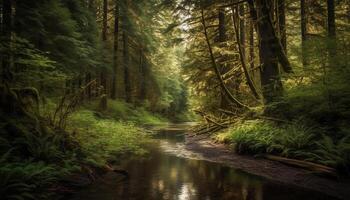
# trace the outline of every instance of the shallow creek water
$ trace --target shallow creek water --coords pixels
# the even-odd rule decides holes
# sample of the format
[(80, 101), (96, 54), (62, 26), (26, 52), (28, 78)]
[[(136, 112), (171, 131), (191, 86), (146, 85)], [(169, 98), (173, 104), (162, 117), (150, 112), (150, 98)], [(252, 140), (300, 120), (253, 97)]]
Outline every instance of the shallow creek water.
[(184, 126), (173, 125), (166, 128), (158, 130), (154, 137), (152, 144), (148, 147), (149, 154), (144, 159), (137, 158), (128, 160), (122, 163), (119, 167), (127, 170), (130, 175), (128, 179), (123, 179), (122, 176), (112, 172), (107, 173), (99, 180), (90, 186), (81, 190), (70, 199), (75, 200), (139, 200), (248, 200), (332, 200), (332, 198), (315, 192), (289, 186), (264, 179), (220, 164), (202, 160), (200, 155), (185, 149), (185, 131)]

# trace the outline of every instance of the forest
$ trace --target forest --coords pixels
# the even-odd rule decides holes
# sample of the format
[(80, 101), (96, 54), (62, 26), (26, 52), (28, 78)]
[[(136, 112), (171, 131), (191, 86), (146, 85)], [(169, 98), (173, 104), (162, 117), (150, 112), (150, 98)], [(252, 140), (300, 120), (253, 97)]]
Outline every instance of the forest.
[(0, 0), (0, 200), (78, 199), (97, 200), (122, 199), (210, 200), (215, 199), (263, 200), (350, 199), (350, 0), (103, 0)]

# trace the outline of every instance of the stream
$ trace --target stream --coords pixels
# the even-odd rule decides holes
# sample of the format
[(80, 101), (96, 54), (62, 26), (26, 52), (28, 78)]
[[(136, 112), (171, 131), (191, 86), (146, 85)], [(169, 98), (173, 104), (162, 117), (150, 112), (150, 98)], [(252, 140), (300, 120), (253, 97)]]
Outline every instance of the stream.
[(68, 199), (75, 200), (162, 200), (265, 200), (332, 200), (334, 198), (315, 192), (290, 186), (269, 180), (256, 176), (216, 163), (202, 160), (200, 155), (185, 149), (185, 134), (186, 126), (182, 125), (171, 125), (168, 127), (158, 130), (148, 148), (149, 153), (146, 157), (130, 159), (121, 163), (118, 167), (125, 169), (129, 172), (129, 178), (124, 180), (122, 176), (112, 172), (107, 173), (93, 184), (79, 191)]

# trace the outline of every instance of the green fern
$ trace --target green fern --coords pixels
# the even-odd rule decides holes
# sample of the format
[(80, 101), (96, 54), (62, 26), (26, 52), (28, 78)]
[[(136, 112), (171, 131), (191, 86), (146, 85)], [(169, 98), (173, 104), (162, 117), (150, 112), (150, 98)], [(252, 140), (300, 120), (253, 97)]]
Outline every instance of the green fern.
[(42, 195), (41, 187), (51, 185), (57, 181), (58, 170), (42, 162), (37, 163), (2, 163), (0, 167), (0, 196), (5, 199), (38, 199)]
[(350, 136), (345, 137), (340, 140), (336, 142), (330, 137), (325, 135), (324, 134), (322, 138), (320, 141), (316, 142), (317, 148), (317, 149), (313, 151), (312, 157), (309, 159), (313, 159), (318, 162), (335, 167), (347, 170), (348, 171), (349, 170), (350, 158)]

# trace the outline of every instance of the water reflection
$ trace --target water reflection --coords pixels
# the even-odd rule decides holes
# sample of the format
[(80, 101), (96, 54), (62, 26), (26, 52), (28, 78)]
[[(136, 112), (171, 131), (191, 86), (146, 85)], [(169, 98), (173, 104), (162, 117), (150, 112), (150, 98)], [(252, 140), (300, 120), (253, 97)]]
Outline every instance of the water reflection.
[(292, 200), (296, 199), (300, 200), (309, 199), (318, 200), (325, 199), (330, 200), (331, 198), (307, 191), (289, 187), (279, 184), (269, 182), (258, 177), (247, 174), (222, 165), (201, 160), (199, 155), (184, 150), (183, 145), (184, 136), (180, 130), (173, 129), (166, 131), (162, 131), (156, 136), (157, 140), (149, 147), (150, 151), (150, 156), (143, 159), (134, 159), (123, 163), (122, 167), (128, 170), (130, 174), (130, 178), (126, 181), (120, 182), (118, 176), (114, 174), (106, 174), (102, 180), (78, 194), (72, 199), (101, 200), (126, 200), (130, 199), (134, 200), (238, 200)]

